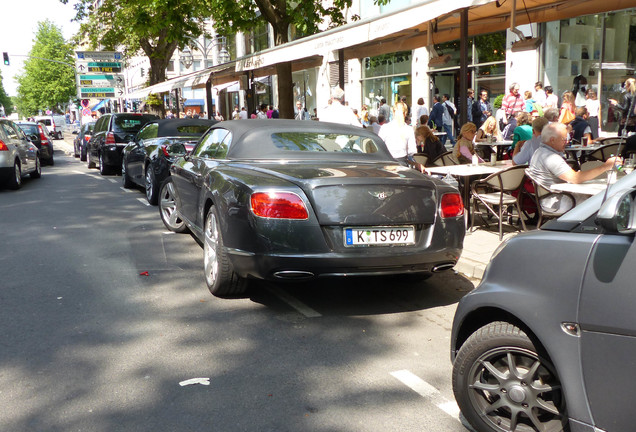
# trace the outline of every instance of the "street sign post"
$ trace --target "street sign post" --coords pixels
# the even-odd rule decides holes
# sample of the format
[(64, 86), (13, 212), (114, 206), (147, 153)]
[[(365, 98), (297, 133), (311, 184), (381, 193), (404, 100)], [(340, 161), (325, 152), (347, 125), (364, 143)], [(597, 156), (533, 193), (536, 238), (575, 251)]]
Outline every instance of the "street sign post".
[(107, 51), (76, 51), (75, 65), (77, 80), (78, 98), (82, 99), (95, 98), (101, 99), (108, 98), (120, 97), (124, 96), (124, 78), (122, 74), (124, 68), (123, 61), (123, 56), (121, 52)]

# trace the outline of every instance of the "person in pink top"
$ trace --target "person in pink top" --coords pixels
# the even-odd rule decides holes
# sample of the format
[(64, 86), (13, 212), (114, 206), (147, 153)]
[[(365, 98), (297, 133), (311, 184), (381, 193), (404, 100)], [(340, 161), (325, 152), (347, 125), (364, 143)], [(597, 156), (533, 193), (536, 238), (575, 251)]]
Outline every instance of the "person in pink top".
[(515, 117), (517, 113), (525, 110), (525, 102), (523, 98), (520, 93), (520, 87), (518, 83), (512, 83), (509, 87), (510, 92), (503, 98), (501, 108), (505, 114), (503, 121), (506, 125), (510, 119)]

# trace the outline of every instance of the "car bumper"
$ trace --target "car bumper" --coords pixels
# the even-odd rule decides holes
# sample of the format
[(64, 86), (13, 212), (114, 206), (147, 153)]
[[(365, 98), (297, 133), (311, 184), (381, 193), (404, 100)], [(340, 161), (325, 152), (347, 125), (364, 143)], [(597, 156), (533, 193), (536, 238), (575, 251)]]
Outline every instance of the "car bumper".
[(428, 274), (450, 269), (455, 265), (461, 253), (461, 248), (451, 247), (434, 251), (418, 252), (398, 254), (391, 252), (389, 247), (386, 254), (371, 257), (359, 254), (333, 253), (306, 255), (258, 254), (233, 249), (227, 250), (235, 272), (242, 277), (272, 280), (301, 280), (325, 277), (365, 276), (424, 273)]
[(48, 160), (53, 159), (54, 150), (52, 146), (48, 145), (50, 146), (42, 146), (40, 149), (40, 159), (43, 160)]
[(108, 145), (103, 147), (102, 150), (103, 161), (105, 165), (115, 167), (121, 167), (122, 159), (122, 152), (125, 145)]

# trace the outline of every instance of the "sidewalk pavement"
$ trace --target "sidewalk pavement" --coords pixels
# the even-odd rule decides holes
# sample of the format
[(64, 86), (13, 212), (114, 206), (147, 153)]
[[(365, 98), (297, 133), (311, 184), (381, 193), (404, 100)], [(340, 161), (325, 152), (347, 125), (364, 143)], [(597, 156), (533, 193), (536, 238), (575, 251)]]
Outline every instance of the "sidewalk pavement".
[[(472, 232), (467, 232), (465, 238), (463, 252), (455, 268), (456, 271), (471, 279), (480, 280), (483, 276), (485, 268), (490, 259), (491, 255), (500, 243), (497, 231), (487, 231), (483, 229), (478, 229)], [(64, 141), (56, 140), (53, 146), (63, 151), (68, 155), (73, 156), (73, 141), (75, 136), (69, 133), (64, 133)], [(504, 235), (504, 239), (516, 234), (514, 233), (509, 233)]]

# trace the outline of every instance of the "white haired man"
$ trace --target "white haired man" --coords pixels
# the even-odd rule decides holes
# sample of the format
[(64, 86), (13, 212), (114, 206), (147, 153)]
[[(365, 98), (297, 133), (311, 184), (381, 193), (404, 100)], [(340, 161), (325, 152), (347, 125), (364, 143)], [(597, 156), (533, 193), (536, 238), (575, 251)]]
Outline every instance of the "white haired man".
[(338, 87), (333, 87), (331, 94), (331, 104), (320, 113), (320, 121), (344, 124), (353, 125), (353, 126), (362, 127), (362, 125), (357, 116), (354, 114), (352, 109), (344, 105), (344, 91)]

